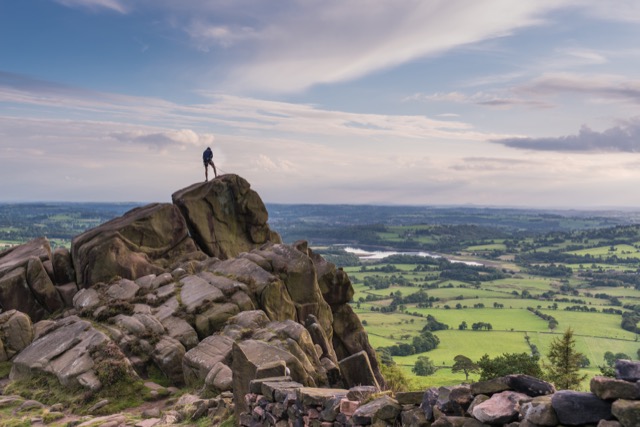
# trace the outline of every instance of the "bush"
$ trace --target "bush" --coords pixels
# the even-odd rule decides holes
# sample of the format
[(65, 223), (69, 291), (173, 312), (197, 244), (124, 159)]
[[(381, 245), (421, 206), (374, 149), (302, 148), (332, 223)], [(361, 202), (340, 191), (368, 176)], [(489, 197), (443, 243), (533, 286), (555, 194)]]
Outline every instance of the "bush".
[(504, 376), (511, 374), (524, 374), (539, 378), (543, 378), (543, 373), (539, 363), (539, 357), (530, 355), (526, 353), (505, 353), (492, 359), (486, 354), (477, 362), (481, 372), (480, 380), (487, 380)]

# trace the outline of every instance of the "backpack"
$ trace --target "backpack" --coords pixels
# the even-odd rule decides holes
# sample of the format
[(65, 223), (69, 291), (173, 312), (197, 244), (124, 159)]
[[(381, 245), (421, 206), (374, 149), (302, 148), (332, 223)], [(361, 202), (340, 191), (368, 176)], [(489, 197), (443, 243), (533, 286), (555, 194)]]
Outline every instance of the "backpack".
[(203, 161), (206, 162), (212, 160), (213, 156), (212, 150), (209, 148), (208, 148), (204, 151), (203, 156)]

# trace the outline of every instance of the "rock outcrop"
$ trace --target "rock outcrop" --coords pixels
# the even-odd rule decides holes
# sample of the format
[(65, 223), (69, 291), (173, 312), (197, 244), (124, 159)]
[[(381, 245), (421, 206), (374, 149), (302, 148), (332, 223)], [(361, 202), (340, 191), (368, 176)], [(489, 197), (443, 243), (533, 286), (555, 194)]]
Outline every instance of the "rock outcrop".
[(198, 183), (176, 192), (172, 196), (173, 203), (178, 206), (188, 224), (191, 234), (202, 250), (209, 256), (224, 259), (233, 258), (241, 253), (254, 249), (267, 242), (282, 243), (279, 235), (271, 230), (267, 224), (268, 214), (264, 204), (256, 192), (251, 189), (249, 183), (239, 176), (229, 174), (205, 183)]
[(0, 363), (11, 359), (29, 345), (33, 341), (34, 333), (32, 323), (29, 317), (25, 314), (16, 310), (11, 310), (0, 313)]
[[(0, 303), (5, 311), (0, 314), (0, 359), (13, 361), (11, 379), (18, 380), (40, 375), (54, 375), (63, 386), (84, 388), (90, 392), (104, 387), (101, 370), (106, 366), (132, 378), (145, 377), (150, 370), (159, 371), (175, 385), (187, 384), (215, 394), (233, 392), (233, 404), (238, 418), (248, 407), (244, 396), (257, 387), (269, 388), (283, 377), (291, 387), (321, 388), (366, 385), (377, 391), (385, 384), (361, 323), (348, 304), (354, 294), (348, 275), (310, 250), (304, 241), (284, 245), (278, 235), (268, 227), (265, 205), (245, 180), (235, 175), (225, 175), (207, 183), (199, 183), (173, 194), (174, 204), (152, 204), (132, 210), (73, 239), (71, 252), (59, 247), (53, 254), (45, 238), (0, 254)], [(7, 340), (5, 331), (13, 331)]]
[(22, 245), (10, 249), (0, 253), (0, 308), (5, 311), (15, 309), (28, 314), (33, 320), (38, 320), (64, 307), (64, 302), (54, 283), (54, 266), (52, 262), (51, 250), (48, 240), (44, 238), (38, 238)]
[(136, 278), (151, 274), (160, 274), (184, 256), (197, 256), (198, 249), (189, 235), (185, 221), (176, 206), (169, 204), (152, 204), (134, 209), (125, 214), (74, 238), (72, 242), (72, 257), (75, 268), (77, 284), (81, 287), (89, 287), (99, 282), (106, 282), (118, 277), (135, 280)]

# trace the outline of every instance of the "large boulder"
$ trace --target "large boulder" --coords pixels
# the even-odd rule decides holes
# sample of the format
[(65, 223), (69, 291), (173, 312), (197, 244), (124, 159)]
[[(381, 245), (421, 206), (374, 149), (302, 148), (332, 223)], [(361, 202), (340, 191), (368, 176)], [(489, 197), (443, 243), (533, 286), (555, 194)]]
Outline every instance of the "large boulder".
[(25, 348), (32, 342), (34, 335), (33, 326), (29, 317), (23, 313), (16, 310), (10, 310), (5, 312), (0, 313), (0, 362), (9, 360)]
[(117, 276), (133, 280), (151, 274), (160, 274), (187, 254), (198, 252), (195, 244), (189, 235), (186, 223), (175, 205), (154, 203), (134, 209), (115, 219), (75, 237), (72, 242), (72, 257), (74, 262), (77, 282), (80, 287), (88, 287), (98, 282), (107, 282)]
[(211, 370), (219, 363), (231, 365), (231, 353), (233, 340), (225, 336), (219, 335), (215, 335), (206, 338), (193, 348), (187, 352), (182, 362), (185, 380), (188, 385), (202, 384)]
[[(303, 324), (309, 315), (314, 315), (325, 332), (328, 339), (332, 339), (332, 328), (333, 318), (331, 308), (323, 298), (318, 282), (314, 263), (305, 251), (296, 246), (281, 244), (273, 244), (260, 249), (252, 251), (252, 255), (262, 258), (267, 261), (269, 272), (276, 276), (281, 278), (285, 292), (295, 308), (295, 315), (292, 319)], [(262, 298), (263, 310), (268, 313), (281, 311), (283, 307), (282, 298)], [(267, 288), (267, 293), (273, 286), (281, 288), (273, 284)], [(272, 304), (276, 304), (275, 308)]]
[(622, 359), (618, 359), (615, 363), (616, 378), (621, 380), (630, 381), (640, 381), (640, 362), (636, 361), (626, 360)]
[(531, 376), (523, 374), (514, 374), (504, 377), (503, 379), (510, 388), (511, 390), (528, 395), (529, 396), (534, 397), (552, 394), (556, 391), (555, 387), (551, 384), (547, 382)]
[(611, 403), (602, 400), (592, 393), (581, 392), (566, 390), (562, 390), (555, 393), (552, 398), (552, 406), (561, 424), (575, 426), (573, 425), (593, 424), (597, 423), (601, 420), (608, 420), (612, 418), (611, 407)]
[(613, 413), (623, 427), (635, 427), (640, 425), (640, 402), (635, 400), (619, 399), (613, 403), (612, 408)]
[(382, 420), (390, 424), (395, 424), (397, 418), (400, 414), (402, 409), (396, 400), (386, 395), (384, 395), (379, 398), (372, 401), (361, 406), (354, 412), (353, 417), (354, 423), (361, 425), (373, 424), (377, 420)]
[(1, 275), (17, 267), (26, 266), (26, 263), (32, 258), (38, 258), (41, 262), (46, 263), (51, 267), (51, 272), (53, 275), (53, 267), (51, 263), (51, 248), (48, 240), (44, 237), (40, 237), (21, 245), (15, 246), (0, 253), (0, 275)]
[(340, 370), (344, 378), (347, 387), (354, 387), (359, 385), (368, 386), (373, 386), (376, 391), (380, 389), (371, 366), (367, 353), (365, 351), (361, 351), (341, 360), (339, 363)]
[(14, 358), (10, 378), (16, 380), (44, 374), (55, 375), (63, 386), (71, 387), (80, 386), (93, 390), (99, 389), (102, 385), (99, 380), (97, 370), (102, 366), (100, 362), (104, 360), (109, 364), (120, 362), (128, 374), (135, 376), (130, 364), (114, 343), (103, 333), (94, 328), (90, 322), (82, 320), (75, 316), (70, 316), (55, 323)]
[(524, 394), (511, 391), (504, 391), (493, 395), (490, 399), (479, 404), (473, 408), (473, 416), (478, 420), (484, 423), (502, 425), (517, 420), (519, 414), (521, 402), (531, 400), (528, 396)]
[(236, 415), (238, 419), (242, 413), (247, 411), (248, 407), (244, 397), (249, 391), (249, 386), (251, 381), (256, 378), (257, 371), (260, 367), (280, 360), (284, 362), (291, 373), (291, 377), (296, 381), (306, 386), (315, 386), (315, 383), (309, 374), (305, 370), (301, 362), (293, 354), (262, 341), (254, 340), (248, 340), (233, 344), (232, 355), (232, 363), (234, 400), (236, 411)]
[(552, 396), (548, 395), (534, 397), (531, 401), (523, 404), (520, 412), (523, 419), (538, 426), (555, 426), (559, 423), (551, 402)]
[(323, 257), (309, 249), (308, 253), (313, 262), (317, 272), (318, 281), (323, 297), (328, 304), (333, 307), (349, 303), (353, 298), (354, 290), (348, 275), (341, 269), (337, 268), (333, 263), (326, 261)]
[(375, 351), (370, 344), (366, 333), (359, 318), (353, 311), (349, 304), (339, 305), (333, 312), (333, 346), (338, 359), (340, 360), (364, 350), (367, 353), (371, 367), (378, 383), (383, 388), (385, 384), (384, 378), (381, 374)]
[(247, 252), (267, 242), (281, 243), (281, 239), (279, 235), (270, 229), (267, 224), (268, 214), (263, 202), (257, 193), (250, 188), (250, 184), (242, 178), (233, 174), (227, 174), (207, 182), (194, 184), (173, 194), (172, 199), (175, 205), (179, 207), (186, 220), (192, 235), (199, 247), (208, 255), (222, 259), (232, 258), (243, 252)]
[(51, 250), (48, 240), (43, 237), (12, 248), (0, 253), (0, 308), (5, 311), (16, 309), (29, 315), (34, 321), (38, 321), (47, 315), (59, 310), (64, 307), (64, 303), (52, 280), (53, 274), (53, 265), (51, 259)]
[(70, 252), (67, 248), (59, 247), (53, 251), (52, 260), (54, 275), (54, 283), (57, 285), (63, 285), (71, 282), (75, 282), (75, 270), (74, 270)]
[(597, 376), (591, 379), (590, 386), (591, 392), (593, 393), (601, 399), (605, 400), (624, 399), (636, 400), (640, 399), (640, 388), (637, 383), (601, 376)]

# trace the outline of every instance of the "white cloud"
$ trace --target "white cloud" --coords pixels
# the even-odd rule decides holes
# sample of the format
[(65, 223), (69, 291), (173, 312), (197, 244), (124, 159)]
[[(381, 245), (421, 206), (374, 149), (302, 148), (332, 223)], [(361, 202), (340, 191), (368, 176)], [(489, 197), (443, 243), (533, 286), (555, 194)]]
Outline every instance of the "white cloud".
[(433, 102), (437, 103), (442, 102), (460, 104), (472, 104), (489, 107), (493, 107), (502, 109), (520, 106), (531, 108), (551, 108), (554, 106), (548, 102), (537, 99), (525, 98), (521, 96), (517, 96), (508, 89), (496, 90), (492, 92), (478, 92), (471, 94), (466, 94), (456, 91), (445, 93), (441, 93), (427, 94), (417, 93), (406, 98), (405, 101)]
[(605, 54), (593, 50), (581, 48), (562, 48), (557, 50), (558, 53), (562, 55), (567, 55), (581, 60), (582, 64), (591, 64), (589, 65), (598, 64), (596, 65), (603, 64), (610, 62)]
[(177, 146), (181, 147), (186, 145), (205, 146), (212, 144), (215, 137), (211, 134), (198, 134), (192, 130), (188, 129), (181, 129), (179, 130), (155, 131), (143, 130), (113, 132), (108, 135), (117, 140), (122, 142), (139, 143), (152, 146), (161, 149), (165, 149), (171, 146)]
[(187, 26), (185, 30), (196, 45), (198, 49), (208, 53), (212, 44), (220, 46), (224, 48), (229, 48), (236, 44), (260, 37), (252, 27), (233, 27), (226, 25), (213, 25), (204, 23), (202, 20), (195, 20)]

